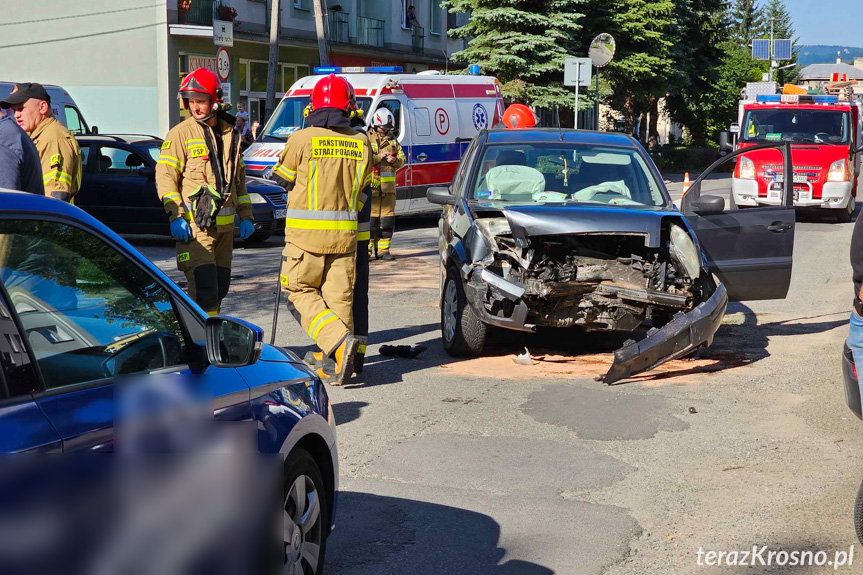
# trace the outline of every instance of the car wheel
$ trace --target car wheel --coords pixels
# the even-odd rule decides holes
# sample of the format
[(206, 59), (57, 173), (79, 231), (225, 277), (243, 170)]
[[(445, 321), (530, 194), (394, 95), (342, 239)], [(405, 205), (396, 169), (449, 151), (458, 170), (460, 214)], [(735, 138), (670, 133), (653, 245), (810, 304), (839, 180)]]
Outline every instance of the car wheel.
[(848, 223), (851, 221), (852, 217), (855, 207), (855, 202), (853, 197), (849, 199), (848, 205), (845, 209), (837, 210), (836, 215), (837, 222), (842, 223)]
[(327, 525), (328, 517), (327, 498), (322, 477), (316, 463), (309, 453), (302, 449), (295, 449), (286, 460), (284, 491), (284, 536), (285, 566), (284, 573), (290, 575), (322, 575), (326, 547)]
[(441, 326), (444, 348), (450, 355), (458, 357), (476, 357), (482, 352), (487, 334), (487, 327), (476, 315), (467, 303), (466, 297), (459, 277), (453, 269), (449, 269), (447, 273), (442, 296), (441, 309)]
[(855, 530), (858, 539), (863, 545), (863, 484), (861, 484), (860, 488), (859, 488), (855, 503), (853, 518)]

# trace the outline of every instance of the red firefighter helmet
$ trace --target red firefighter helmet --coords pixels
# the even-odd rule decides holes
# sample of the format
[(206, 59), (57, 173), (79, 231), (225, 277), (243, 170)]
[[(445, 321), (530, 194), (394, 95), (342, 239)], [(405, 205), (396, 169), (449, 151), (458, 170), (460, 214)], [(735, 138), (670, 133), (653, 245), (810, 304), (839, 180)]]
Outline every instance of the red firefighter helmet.
[(183, 80), (179, 89), (178, 96), (182, 99), (184, 108), (188, 109), (188, 99), (203, 100), (208, 97), (214, 105), (222, 101), (222, 92), (218, 78), (215, 73), (204, 68), (198, 68), (186, 76)]
[(536, 118), (532, 110), (527, 106), (523, 104), (511, 104), (505, 111), (503, 117), (503, 123), (508, 128), (530, 128), (536, 126)]
[(330, 74), (320, 79), (315, 85), (312, 92), (311, 101), (314, 110), (325, 108), (336, 108), (348, 112), (351, 104), (351, 95), (353, 88), (347, 80), (334, 74)]

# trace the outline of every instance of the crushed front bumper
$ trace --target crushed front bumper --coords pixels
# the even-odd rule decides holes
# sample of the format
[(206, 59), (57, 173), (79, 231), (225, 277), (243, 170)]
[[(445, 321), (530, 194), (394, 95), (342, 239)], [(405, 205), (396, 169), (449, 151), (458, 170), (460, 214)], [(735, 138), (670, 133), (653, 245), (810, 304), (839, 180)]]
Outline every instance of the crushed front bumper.
[(675, 315), (671, 322), (660, 329), (653, 328), (644, 339), (638, 342), (629, 342), (620, 349), (614, 352), (614, 363), (601, 380), (610, 385), (644, 371), (650, 370), (668, 361), (681, 357), (694, 350), (703, 344), (710, 345), (723, 319), (728, 301), (727, 289), (720, 283), (709, 299), (688, 312)]

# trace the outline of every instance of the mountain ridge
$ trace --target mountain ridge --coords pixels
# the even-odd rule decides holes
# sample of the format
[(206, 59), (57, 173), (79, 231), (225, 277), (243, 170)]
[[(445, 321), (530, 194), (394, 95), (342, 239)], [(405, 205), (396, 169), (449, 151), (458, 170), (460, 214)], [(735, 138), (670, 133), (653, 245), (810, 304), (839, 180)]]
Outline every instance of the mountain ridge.
[(838, 52), (839, 52), (844, 63), (853, 64), (854, 57), (863, 57), (863, 47), (858, 47), (838, 45), (802, 45), (797, 48), (798, 56), (798, 64), (805, 66), (818, 63), (834, 63)]

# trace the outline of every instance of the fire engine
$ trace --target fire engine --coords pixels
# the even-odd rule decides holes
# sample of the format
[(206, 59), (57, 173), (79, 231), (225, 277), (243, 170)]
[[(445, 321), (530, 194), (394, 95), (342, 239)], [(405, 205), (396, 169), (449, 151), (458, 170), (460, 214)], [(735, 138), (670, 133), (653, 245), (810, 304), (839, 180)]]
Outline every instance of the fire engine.
[[(736, 145), (730, 146), (725, 136), (721, 148), (743, 149), (761, 144), (791, 140), (794, 187), (794, 207), (832, 210), (839, 222), (848, 222), (853, 214), (860, 170), (858, 150), (862, 143), (863, 114), (860, 101), (849, 95), (813, 95), (805, 93), (762, 94), (746, 98), (746, 90), (739, 106), (738, 124), (732, 125), (731, 133), (736, 133)], [(731, 204), (740, 208), (764, 205), (779, 205), (782, 200), (782, 156), (775, 150), (761, 150), (739, 156), (733, 174)]]

